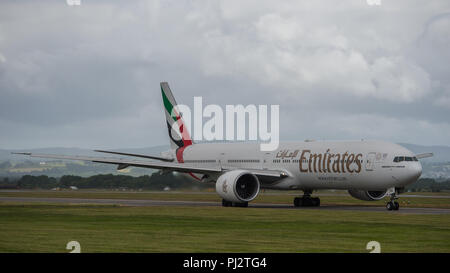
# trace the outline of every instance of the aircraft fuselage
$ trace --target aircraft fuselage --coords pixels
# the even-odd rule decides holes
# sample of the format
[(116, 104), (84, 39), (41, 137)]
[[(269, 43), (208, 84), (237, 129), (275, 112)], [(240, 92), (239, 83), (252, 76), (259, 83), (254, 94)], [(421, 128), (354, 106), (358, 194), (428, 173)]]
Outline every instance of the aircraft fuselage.
[[(287, 173), (288, 177), (272, 183), (262, 183), (261, 187), (285, 190), (294, 189), (349, 189), (372, 190), (383, 190), (394, 187), (400, 188), (415, 181), (420, 177), (422, 169), (420, 162), (415, 158), (413, 153), (400, 145), (392, 143), (376, 141), (327, 142), (298, 142), (280, 143), (279, 148), (272, 152), (260, 151), (258, 143), (229, 143), (197, 144), (186, 147), (183, 152), (182, 158), (183, 162), (205, 167), (210, 166), (219, 166), (226, 169), (280, 170)], [(404, 157), (402, 161), (394, 162), (394, 158)]]

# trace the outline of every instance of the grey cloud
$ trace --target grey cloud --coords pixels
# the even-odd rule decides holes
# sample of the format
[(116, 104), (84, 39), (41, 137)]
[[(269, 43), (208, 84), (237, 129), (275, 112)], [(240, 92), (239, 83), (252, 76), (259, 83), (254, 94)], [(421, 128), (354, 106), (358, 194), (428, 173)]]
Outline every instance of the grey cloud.
[(383, 1), (380, 7), (368, 6), (364, 0), (345, 1), (336, 6), (336, 1), (301, 2), (297, 1), (114, 1), (82, 1), (81, 7), (69, 7), (62, 1), (19, 2), (9, 1), (0, 3), (0, 143), (3, 148), (14, 148), (42, 146), (119, 147), (138, 147), (166, 144), (166, 140), (159, 88), (159, 81), (169, 81), (179, 103), (192, 105), (194, 96), (202, 96), (206, 104), (281, 104), (281, 138), (290, 140), (310, 138), (324, 139), (373, 138), (422, 144), (449, 144), (450, 102), (449, 62), (449, 2), (436, 0), (424, 5), (419, 1)]

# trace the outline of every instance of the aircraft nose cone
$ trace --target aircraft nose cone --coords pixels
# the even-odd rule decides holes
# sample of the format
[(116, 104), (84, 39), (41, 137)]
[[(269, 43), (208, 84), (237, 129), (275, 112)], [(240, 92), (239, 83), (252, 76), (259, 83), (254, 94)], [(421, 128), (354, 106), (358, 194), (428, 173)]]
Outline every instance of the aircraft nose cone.
[(397, 181), (397, 187), (403, 187), (412, 183), (413, 183), (418, 180), (422, 173), (422, 167), (421, 165), (418, 161), (417, 164), (410, 164), (402, 173), (397, 176), (393, 176)]
[(415, 181), (421, 176), (422, 172), (422, 167), (420, 163), (416, 164), (415, 164), (411, 166), (410, 165), (409, 175), (412, 181)]

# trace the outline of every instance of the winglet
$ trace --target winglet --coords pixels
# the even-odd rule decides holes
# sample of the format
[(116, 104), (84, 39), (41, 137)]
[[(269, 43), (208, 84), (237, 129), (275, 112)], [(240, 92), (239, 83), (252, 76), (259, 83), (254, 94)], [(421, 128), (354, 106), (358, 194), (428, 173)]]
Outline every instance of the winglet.
[(432, 153), (421, 153), (423, 154), (419, 154), (415, 155), (417, 159), (419, 159), (431, 157), (435, 154)]
[(27, 152), (11, 152), (11, 154), (27, 155), (31, 155), (33, 153)]

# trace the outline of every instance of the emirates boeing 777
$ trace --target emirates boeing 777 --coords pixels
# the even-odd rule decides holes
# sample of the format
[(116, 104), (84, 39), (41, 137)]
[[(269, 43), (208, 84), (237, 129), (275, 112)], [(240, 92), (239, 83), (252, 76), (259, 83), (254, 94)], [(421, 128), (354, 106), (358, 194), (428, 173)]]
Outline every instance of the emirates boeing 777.
[(118, 169), (123, 169), (131, 166), (158, 169), (168, 172), (174, 171), (183, 173), (190, 177), (206, 183), (215, 183), (216, 192), (222, 197), (222, 205), (226, 207), (231, 206), (247, 207), (248, 203), (256, 198), (260, 189), (301, 190), (304, 194), (294, 199), (293, 206), (320, 206), (320, 198), (310, 196), (314, 190), (325, 189), (338, 189), (347, 190), (352, 197), (362, 200), (372, 201), (390, 197), (386, 205), (388, 210), (399, 210), (399, 204), (396, 200), (407, 184), (414, 183), (421, 175), (422, 167), (418, 159), (432, 156), (431, 153), (417, 155), (398, 144), (380, 141), (362, 141), (316, 142), (312, 141), (280, 143), (277, 150), (270, 152), (262, 151), (258, 143), (209, 143), (195, 144), (191, 138), (180, 113), (177, 112), (177, 104), (168, 84), (164, 81), (160, 85), (171, 147), (170, 151), (159, 156), (95, 150), (99, 152), (136, 157), (136, 159), (57, 155), (26, 153), (21, 153), (32, 157), (79, 160), (118, 165)]

